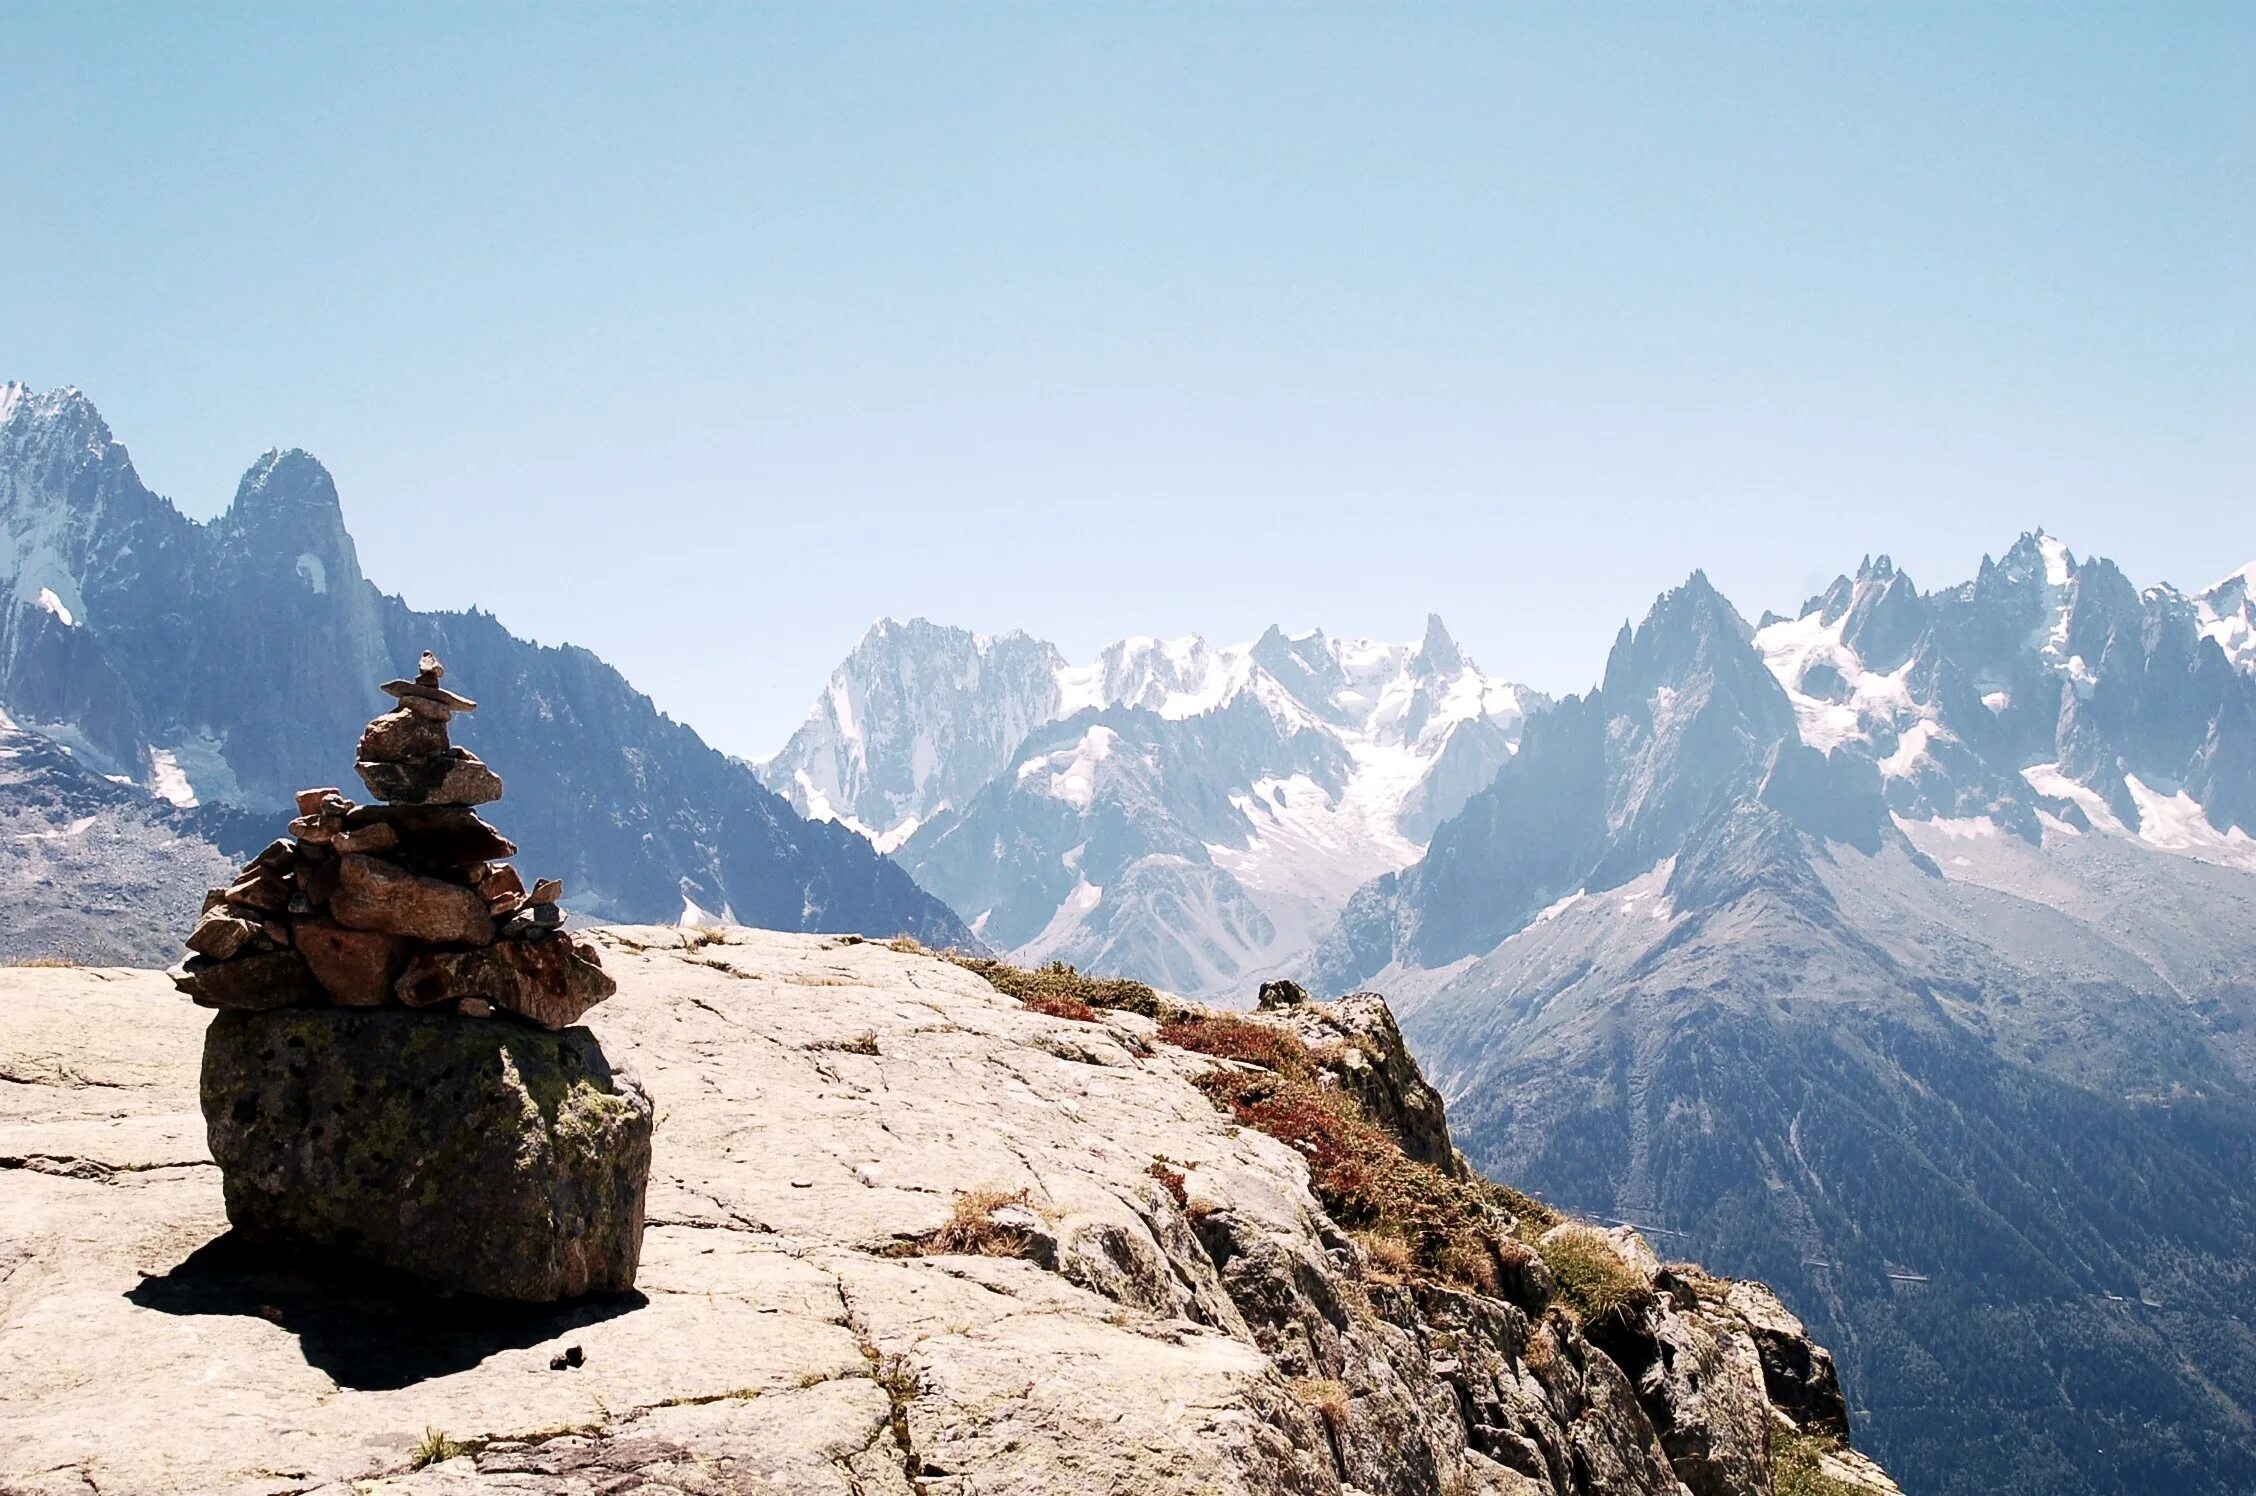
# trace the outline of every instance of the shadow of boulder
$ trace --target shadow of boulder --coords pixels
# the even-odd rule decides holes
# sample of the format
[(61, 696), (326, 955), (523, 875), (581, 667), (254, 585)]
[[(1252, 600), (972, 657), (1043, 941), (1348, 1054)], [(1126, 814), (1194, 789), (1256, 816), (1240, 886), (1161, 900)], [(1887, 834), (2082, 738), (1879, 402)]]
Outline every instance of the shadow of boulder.
[(360, 1390), (390, 1390), (469, 1369), (499, 1351), (528, 1348), (637, 1309), (649, 1302), (641, 1292), (596, 1295), (560, 1304), (532, 1305), (436, 1293), (389, 1269), (294, 1248), (246, 1240), (232, 1230), (203, 1245), (166, 1273), (145, 1278), (124, 1296), (138, 1306), (176, 1315), (242, 1315), (266, 1319), (297, 1336), (304, 1359), (341, 1386)]

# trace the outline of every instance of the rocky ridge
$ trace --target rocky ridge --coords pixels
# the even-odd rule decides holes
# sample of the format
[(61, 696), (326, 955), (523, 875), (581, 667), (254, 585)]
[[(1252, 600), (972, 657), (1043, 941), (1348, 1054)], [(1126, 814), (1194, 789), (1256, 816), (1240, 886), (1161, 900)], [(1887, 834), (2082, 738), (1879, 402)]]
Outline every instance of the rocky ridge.
[[(1012, 1000), (963, 967), (874, 943), (741, 931), (624, 928), (596, 933), (620, 991), (602, 1010), (604, 1046), (661, 1095), (639, 1294), (504, 1316), (404, 1296), (382, 1280), (245, 1254), (229, 1239), (196, 1116), (191, 1054), (200, 1017), (147, 972), (21, 969), (0, 975), (0, 1259), (0, 1487), (16, 1493), (744, 1491), (966, 1496), (971, 1492), (1772, 1493), (1781, 1471), (1822, 1471), (1851, 1491), (1892, 1492), (1884, 1476), (1836, 1443), (1842, 1413), (1821, 1353), (1766, 1291), (1657, 1262), (1632, 1234), (1574, 1230), (1624, 1296), (1619, 1310), (1584, 1313), (1552, 1239), (1500, 1293), (1392, 1267), (1318, 1203), (1303, 1153), (1216, 1107), (1216, 1085), (1257, 1081), (1256, 1066), (1186, 1050), (1161, 1038), (1162, 1019), (1120, 1010), (1061, 1017)], [(1338, 1012), (1351, 1049), (1404, 1096), (1422, 1084), (1367, 1002)], [(1332, 1032), (1326, 1006), (1293, 1004), (1271, 1028)], [(1500, 1204), (1495, 1225), (1523, 1238), (1532, 1227)]]
[(2256, 1487), (2256, 1332), (2249, 1315), (2256, 1130), (2256, 890), (2242, 810), (2255, 683), (2166, 588), (2135, 593), (2112, 567), (2031, 535), (1964, 587), (1924, 595), (1882, 560), (1841, 581), (1799, 617), (1753, 628), (1697, 573), (1619, 637), (1600, 687), (1533, 720), (1513, 760), (1437, 834), (1421, 863), (1360, 892), (1322, 959), (1321, 990), (1379, 987), (1450, 1103), (1456, 1136), (1479, 1166), (1581, 1212), (1639, 1223), (1689, 1256), (1778, 1285), (1842, 1357), (1842, 1382), (1869, 1447), (1916, 1489), (1954, 1496), (2237, 1496)]

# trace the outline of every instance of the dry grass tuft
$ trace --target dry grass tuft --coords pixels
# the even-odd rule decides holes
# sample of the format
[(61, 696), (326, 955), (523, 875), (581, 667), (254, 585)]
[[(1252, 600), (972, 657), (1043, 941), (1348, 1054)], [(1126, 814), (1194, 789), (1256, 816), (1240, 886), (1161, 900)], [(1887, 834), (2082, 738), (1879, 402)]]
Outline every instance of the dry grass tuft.
[(1031, 1241), (1025, 1231), (993, 1221), (993, 1212), (1009, 1205), (1029, 1205), (1029, 1195), (1024, 1189), (1009, 1193), (993, 1190), (968, 1191), (957, 1194), (949, 1220), (921, 1245), (917, 1255), (967, 1255), (997, 1257), (1021, 1257)]
[(840, 1052), (868, 1056), (876, 1056), (880, 1054), (877, 1035), (874, 1030), (865, 1030), (855, 1034), (815, 1040), (803, 1046), (806, 1050)]
[(1531, 1243), (1549, 1229), (1562, 1223), (1565, 1217), (1555, 1209), (1509, 1185), (1483, 1180), (1484, 1185), (1494, 1204), (1509, 1214), (1514, 1219), (1516, 1235)]
[(471, 1453), (470, 1447), (449, 1437), (445, 1432), (428, 1426), (410, 1456), (410, 1469), (420, 1470)]
[(1292, 1380), (1291, 1388), (1296, 1397), (1306, 1406), (1321, 1417), (1335, 1438), (1343, 1432), (1350, 1418), (1351, 1405), (1347, 1389), (1339, 1380), (1325, 1378), (1299, 1377)]
[(1548, 1239), (1539, 1249), (1556, 1282), (1561, 1300), (1584, 1322), (1627, 1315), (1645, 1306), (1652, 1298), (1651, 1286), (1617, 1254), (1602, 1232), (1591, 1227), (1571, 1226)]
[(1788, 1429), (1774, 1425), (1771, 1438), (1770, 1467), (1776, 1496), (1860, 1496), (1860, 1488), (1826, 1473), (1823, 1468), (1823, 1456), (1840, 1448), (1840, 1440), (1798, 1429)]
[[(1144, 982), (1086, 976), (1073, 966), (1060, 962), (1039, 968), (1021, 968), (1002, 961), (950, 952), (940, 954), (947, 960), (986, 979), (994, 988), (1030, 1007), (1060, 1016), (1080, 1016), (1079, 1010), (1089, 1010), (1089, 1017), (1102, 1010), (1129, 1011), (1159, 1020), (1179, 1007), (1166, 1001)], [(1058, 1012), (1057, 1007), (1069, 1007), (1076, 1011)]]
[(1189, 1201), (1186, 1184), (1186, 1175), (1181, 1171), (1172, 1167), (1163, 1159), (1155, 1159), (1147, 1168), (1147, 1173), (1156, 1180), (1174, 1201), (1178, 1208), (1187, 1208)]
[(1079, 1000), (1067, 996), (1041, 995), (1022, 1000), (1022, 1006), (1031, 1011), (1058, 1018), (1084, 1022), (1097, 1022), (1099, 1017), (1098, 1010)]
[(1413, 1275), (1417, 1266), (1415, 1254), (1409, 1244), (1397, 1236), (1380, 1232), (1364, 1231), (1355, 1234), (1365, 1253), (1370, 1273), (1382, 1281), (1399, 1282)]
[(76, 969), (86, 964), (76, 959), (60, 955), (49, 954), (8, 959), (0, 962), (0, 966), (16, 968), (56, 969)]

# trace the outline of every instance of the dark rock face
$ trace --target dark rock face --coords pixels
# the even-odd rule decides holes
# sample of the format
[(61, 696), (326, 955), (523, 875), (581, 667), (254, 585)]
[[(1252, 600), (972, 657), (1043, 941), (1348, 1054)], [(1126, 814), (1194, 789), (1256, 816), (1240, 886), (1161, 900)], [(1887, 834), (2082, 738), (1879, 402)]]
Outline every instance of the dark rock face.
[(632, 1078), (613, 1069), (584, 1028), (551, 1033), (520, 1025), (400, 1011), (310, 1007), (263, 1013), (222, 1013), (207, 1031), (200, 1097), (232, 1224), (247, 1236), (299, 1243), (380, 1263), (450, 1291), (521, 1301), (548, 1301), (632, 1287), (640, 1251), (652, 1123), (652, 1103)]
[[(436, 648), (495, 699), (462, 735), (476, 755), (552, 770), (515, 797), (513, 826), (528, 857), (565, 875), (577, 914), (600, 919), (673, 921), (686, 904), (769, 927), (907, 934), (934, 945), (975, 945), (959, 920), (850, 830), (802, 820), (743, 764), (710, 748), (584, 649), (540, 647), (510, 635), (491, 615), (418, 613), (363, 578), (330, 475), (306, 452), (270, 452), (247, 473), (228, 512), (200, 525), (148, 490), (90, 403), (73, 390), (41, 395), (0, 385), (0, 535), (39, 562), (0, 587), (0, 699), (19, 726), (70, 740), (88, 771), (271, 819), (300, 785), (333, 782), (336, 746), (356, 741), (381, 698), (366, 687), (424, 648)], [(379, 797), (473, 804), (495, 789), (473, 758), (439, 771), (383, 766)], [(170, 944), (181, 925), (153, 917), (128, 949)], [(168, 891), (192, 907), (201, 879)], [(415, 746), (414, 730), (394, 727), (378, 736)], [(150, 852), (143, 867), (159, 875), (175, 860)], [(412, 715), (434, 698), (405, 696), (398, 707)]]
[(65, 957), (91, 965), (161, 966), (176, 957), (181, 933), (196, 919), (205, 888), (230, 878), (235, 864), (262, 842), (255, 820), (215, 810), (178, 807), (94, 774), (48, 737), (0, 725), (0, 912), (0, 960)]

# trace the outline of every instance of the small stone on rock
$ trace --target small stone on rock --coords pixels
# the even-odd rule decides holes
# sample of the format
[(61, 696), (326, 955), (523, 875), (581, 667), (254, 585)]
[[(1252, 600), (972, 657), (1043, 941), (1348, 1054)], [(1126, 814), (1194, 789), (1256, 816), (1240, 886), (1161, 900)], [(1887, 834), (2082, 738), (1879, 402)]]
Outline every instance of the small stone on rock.
[(339, 885), (329, 901), (330, 914), (340, 923), (355, 929), (378, 930), (447, 944), (482, 945), (493, 939), (493, 924), (475, 890), (418, 875), (371, 856), (350, 856), (339, 859)]
[(291, 834), (302, 842), (312, 844), (325, 844), (332, 840), (337, 830), (330, 820), (317, 814), (307, 814), (290, 821), (288, 828)]
[(439, 686), (404, 680), (394, 680), (383, 683), (380, 688), (383, 692), (399, 699), (415, 698), (439, 703), (456, 712), (473, 712), (476, 708), (475, 702)]
[(408, 943), (403, 937), (380, 931), (351, 929), (329, 919), (303, 919), (296, 924), (296, 942), (318, 982), (341, 1007), (375, 1007), (385, 1003), (408, 955)]
[(290, 887), (280, 875), (259, 869), (245, 876), (226, 890), (225, 897), (227, 902), (270, 913), (286, 912), (290, 899)]
[(467, 806), (487, 803), (502, 797), (501, 778), (473, 755), (458, 747), (448, 755), (410, 764), (363, 760), (355, 764), (356, 771), (375, 797), (393, 803)]
[(481, 894), (491, 900), (510, 894), (523, 894), (525, 890), (521, 877), (514, 867), (506, 863), (499, 863), (490, 866), (474, 880)]
[(536, 881), (528, 896), (529, 902), (538, 905), (547, 905), (554, 904), (560, 900), (564, 887), (559, 879), (545, 878)]
[(450, 747), (446, 727), (403, 708), (379, 715), (368, 724), (359, 743), (357, 756), (365, 761), (412, 762), (446, 753)]
[(177, 988), (190, 996), (199, 1006), (246, 1011), (263, 1011), (317, 1001), (322, 993), (303, 958), (293, 948), (267, 953), (244, 953), (223, 962), (202, 955), (192, 956), (168, 973)]
[(403, 1003), (423, 1008), (451, 998), (477, 996), (550, 1029), (559, 1031), (577, 1022), (587, 1009), (615, 993), (616, 983), (597, 965), (587, 960), (569, 939), (505, 942), (470, 951), (425, 950), (414, 955), (394, 988)]
[(259, 928), (259, 921), (236, 914), (223, 902), (219, 902), (206, 912), (187, 938), (186, 945), (192, 951), (218, 961), (223, 961), (235, 955)]
[(340, 855), (367, 854), (384, 852), (398, 846), (400, 841), (399, 833), (389, 824), (379, 822), (359, 829), (340, 833), (332, 839), (331, 846)]

